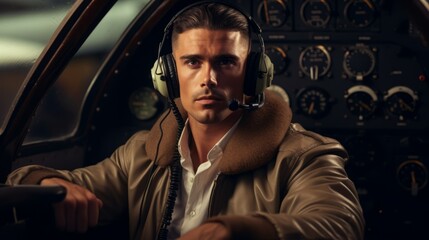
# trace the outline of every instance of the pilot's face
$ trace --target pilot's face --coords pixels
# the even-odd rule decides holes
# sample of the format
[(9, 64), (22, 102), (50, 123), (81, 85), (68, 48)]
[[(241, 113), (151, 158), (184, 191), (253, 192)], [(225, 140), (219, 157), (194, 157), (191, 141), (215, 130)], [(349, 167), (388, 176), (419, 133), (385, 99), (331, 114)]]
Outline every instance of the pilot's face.
[(241, 100), (243, 95), (243, 87), (245, 72), (245, 64), (248, 53), (248, 39), (244, 37), (238, 31), (218, 30), (211, 30), (199, 28), (189, 30), (179, 34), (173, 45), (173, 55), (176, 62), (178, 76), (180, 88), (180, 94), (182, 103), (190, 118), (192, 118), (203, 124), (220, 122), (230, 116), (232, 112), (228, 108), (228, 101), (235, 99)]

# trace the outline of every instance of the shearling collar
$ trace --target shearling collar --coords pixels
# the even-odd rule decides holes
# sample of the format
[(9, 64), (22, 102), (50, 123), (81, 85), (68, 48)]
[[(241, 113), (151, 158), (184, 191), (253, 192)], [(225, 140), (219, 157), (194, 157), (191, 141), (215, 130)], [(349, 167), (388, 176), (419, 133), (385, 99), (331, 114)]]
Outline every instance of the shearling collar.
[[(263, 107), (254, 111), (245, 111), (243, 117), (225, 148), (222, 159), (220, 161), (219, 168), (222, 173), (229, 174), (235, 174), (255, 169), (264, 165), (273, 159), (277, 153), (278, 148), (288, 129), (291, 121), (291, 110), (284, 100), (276, 94), (266, 90), (266, 99)], [(170, 164), (172, 160), (177, 137), (177, 129), (178, 125), (171, 109), (163, 114), (153, 126), (149, 133), (146, 146), (147, 155), (151, 159), (157, 159), (158, 165), (164, 167)], [(180, 100), (175, 101), (183, 117), (186, 119), (187, 115), (180, 104)]]

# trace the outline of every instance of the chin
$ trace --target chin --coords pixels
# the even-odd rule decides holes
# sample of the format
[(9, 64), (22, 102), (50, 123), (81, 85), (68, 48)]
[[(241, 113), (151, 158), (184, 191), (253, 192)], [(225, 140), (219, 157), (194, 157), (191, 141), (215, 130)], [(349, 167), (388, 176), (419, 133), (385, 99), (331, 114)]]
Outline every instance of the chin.
[(231, 113), (231, 111), (227, 110), (220, 111), (210, 110), (204, 110), (195, 114), (190, 114), (190, 116), (191, 116), (199, 122), (203, 124), (212, 124), (221, 122), (227, 118)]

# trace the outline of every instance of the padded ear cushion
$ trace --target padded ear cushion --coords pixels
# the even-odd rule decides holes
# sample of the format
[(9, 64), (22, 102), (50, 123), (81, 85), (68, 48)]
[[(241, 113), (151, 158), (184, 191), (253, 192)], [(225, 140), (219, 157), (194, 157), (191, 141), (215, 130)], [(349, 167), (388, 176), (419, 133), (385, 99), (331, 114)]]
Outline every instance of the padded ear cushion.
[(244, 87), (244, 94), (248, 96), (254, 96), (259, 94), (263, 92), (266, 87), (270, 86), (273, 78), (273, 65), (271, 61), (267, 55), (263, 53), (259, 52), (251, 52), (248, 57), (247, 62), (246, 69), (246, 73)]
[(271, 86), (273, 78), (274, 78), (274, 65), (271, 61), (269, 57), (269, 56), (264, 53), (263, 56), (263, 60), (262, 64), (264, 64), (264, 66), (260, 65), (260, 69), (262, 67), (264, 68), (266, 72), (264, 78), (264, 83), (263, 81), (264, 86), (261, 92), (266, 88), (270, 86)]
[(180, 96), (179, 85), (177, 77), (176, 65), (173, 57), (170, 53), (159, 57), (155, 62), (151, 70), (151, 74), (153, 83), (155, 89), (159, 91), (162, 96), (174, 99)]
[(174, 99), (180, 97), (179, 83), (177, 75), (177, 70), (174, 58), (172, 54), (168, 54), (160, 57), (162, 58), (164, 64), (163, 64), (165, 68), (165, 72), (167, 73), (168, 77), (167, 85), (168, 95), (170, 99)]

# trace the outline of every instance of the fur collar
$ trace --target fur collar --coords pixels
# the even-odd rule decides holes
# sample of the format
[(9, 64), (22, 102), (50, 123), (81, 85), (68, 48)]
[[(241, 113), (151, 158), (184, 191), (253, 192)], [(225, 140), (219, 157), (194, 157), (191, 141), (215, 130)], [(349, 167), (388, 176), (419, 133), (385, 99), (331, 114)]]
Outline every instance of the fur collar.
[[(266, 91), (266, 100), (264, 106), (260, 109), (253, 111), (244, 111), (243, 117), (233, 135), (224, 149), (224, 153), (219, 166), (221, 172), (227, 174), (235, 174), (255, 169), (266, 164), (276, 156), (279, 147), (290, 125), (292, 115), (289, 107), (280, 96), (270, 91)], [(153, 126), (149, 133), (146, 146), (146, 150), (150, 159), (157, 159), (157, 163), (162, 167), (168, 166), (171, 162), (175, 147), (177, 135), (177, 123), (171, 109), (162, 115)], [(187, 115), (180, 104), (180, 100), (176, 100), (178, 107), (182, 115), (186, 120)]]

